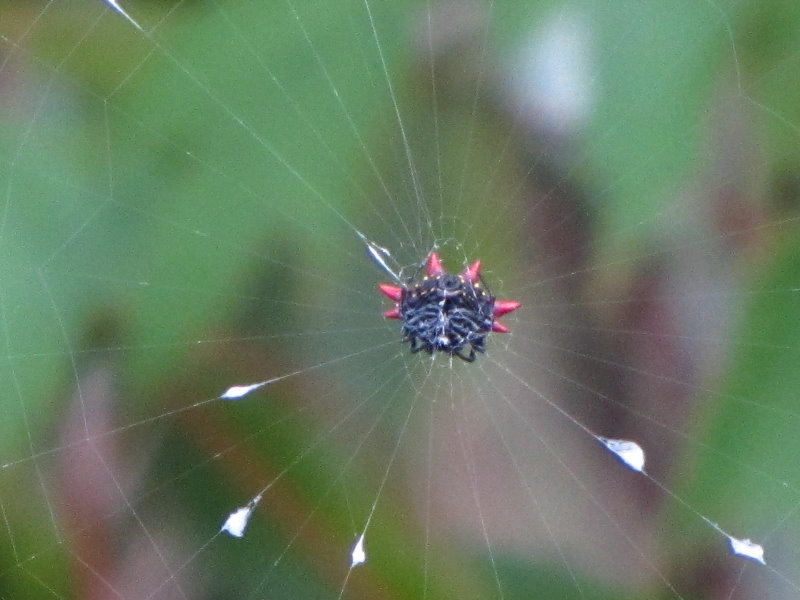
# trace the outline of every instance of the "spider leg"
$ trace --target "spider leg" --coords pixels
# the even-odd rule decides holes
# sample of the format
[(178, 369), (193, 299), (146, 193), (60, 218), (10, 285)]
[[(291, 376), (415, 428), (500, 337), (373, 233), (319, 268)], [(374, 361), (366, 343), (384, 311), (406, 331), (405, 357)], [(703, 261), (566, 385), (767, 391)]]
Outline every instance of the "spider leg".
[[(425, 344), (420, 344), (418, 338), (415, 337), (411, 337), (411, 342), (410, 351), (414, 354), (426, 349)], [(430, 354), (430, 350), (429, 351)]]
[(486, 336), (482, 335), (475, 339), (471, 343), (473, 351), (477, 351), (483, 353), (486, 349)]
[(470, 353), (466, 357), (460, 350), (454, 354), (466, 362), (470, 363), (474, 362), (476, 358), (475, 349), (471, 347)]

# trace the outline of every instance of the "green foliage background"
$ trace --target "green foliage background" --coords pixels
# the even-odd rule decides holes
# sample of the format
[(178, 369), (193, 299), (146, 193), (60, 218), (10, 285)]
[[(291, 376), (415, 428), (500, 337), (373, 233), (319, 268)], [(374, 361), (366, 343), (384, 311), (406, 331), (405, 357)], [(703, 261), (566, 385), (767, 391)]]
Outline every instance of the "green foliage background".
[[(0, 597), (72, 597), (70, 535), (54, 536), (43, 492), (67, 451), (59, 437), (75, 387), (99, 364), (113, 372), (118, 430), (109, 436), (135, 456), (143, 443), (134, 424), (211, 398), (233, 383), (283, 373), (369, 345), (375, 333), (363, 324), (382, 304), (371, 292), (377, 279), (349, 222), (362, 215), (373, 239), (387, 239), (395, 222), (416, 223), (405, 158), (380, 144), (395, 115), (363, 5), (344, 0), (286, 5), (254, 2), (126, 3), (150, 34), (139, 33), (101, 1), (5, 4), (0, 8), (3, 102), (0, 119), (0, 339), (0, 463), (6, 535), (0, 534)], [(800, 345), (800, 238), (795, 233), (796, 188), (786, 187), (798, 173), (800, 109), (800, 9), (782, 2), (600, 2), (567, 4), (508, 0), (493, 5), (487, 64), (501, 64), (528, 29), (553, 10), (583, 10), (594, 36), (597, 101), (580, 145), (581, 159), (570, 173), (594, 194), (595, 228), (591, 264), (612, 283), (647, 253), (674, 196), (708, 165), (708, 110), (721, 95), (735, 99), (755, 139), (753, 194), (765, 200), (767, 251), (756, 260), (742, 261), (741, 319), (732, 326), (725, 379), (697, 417), (695, 437), (673, 487), (703, 513), (758, 533), (776, 525), (779, 547), (796, 545), (798, 490), (796, 407)], [(345, 365), (320, 368), (309, 384), (275, 386), (267, 403), (205, 406), (143, 428), (150, 439), (147, 482), (130, 494), (154, 531), (161, 511), (189, 550), (201, 549), (219, 520), (317, 438), (312, 424), (286, 417), (304, 395), (377, 389), (384, 374), (358, 374)], [(253, 559), (256, 546), (271, 558), (287, 546), (287, 529), (261, 518), (245, 540), (216, 540), (213, 553), (196, 558), (203, 598), (233, 598), (255, 588), (270, 566)], [(414, 70), (414, 22), (426, 4), (374, 1), (370, 5), (391, 79), (419, 157), (427, 140)], [(654, 591), (608, 589), (580, 572), (581, 597), (570, 573), (501, 553), (496, 559), (510, 598), (524, 598), (537, 588), (543, 597), (653, 598)], [(290, 548), (273, 598), (328, 597), (339, 581), (320, 565), (335, 560), (312, 541)], [(460, 149), (472, 142), (476, 183), (494, 174), (492, 126), (465, 140), (464, 114), (442, 112), (443, 172), (462, 174)], [(347, 457), (328, 447), (315, 468), (300, 465), (290, 476), (299, 512), (308, 514), (333, 482)], [(464, 577), (480, 590), (493, 590), (481, 550), (470, 549), (439, 564), (452, 577), (430, 582), (429, 597), (464, 597)], [(420, 561), (399, 552), (371, 566), (372, 585), (394, 598), (416, 597)], [(704, 544), (710, 533), (692, 525), (691, 516), (665, 513), (664, 553), (694, 535)], [(417, 532), (383, 519), (371, 529), (374, 547), (399, 547)], [(400, 171), (388, 183), (389, 190), (407, 195), (389, 209), (364, 155)], [(347, 534), (350, 518), (321, 502), (322, 537)], [(504, 267), (525, 260), (493, 238), (480, 257)], [(355, 505), (368, 505), (375, 488), (357, 482), (376, 479), (367, 468), (350, 476)], [(367, 148), (356, 137), (305, 39), (308, 34)], [(309, 343), (296, 334), (338, 329), (354, 332), (347, 342)], [(248, 441), (230, 460), (209, 458), (224, 434)], [(463, 223), (485, 200), (469, 190), (452, 211)], [(455, 229), (483, 240), (480, 222)], [(343, 288), (357, 290), (345, 303), (332, 302)], [(410, 265), (417, 247), (395, 248)], [(401, 513), (406, 505), (400, 495), (386, 502)], [(99, 531), (115, 518), (97, 514)], [(364, 195), (353, 194), (353, 181), (366, 188)], [(519, 223), (508, 238), (525, 235)], [(740, 491), (762, 489), (752, 500)], [(404, 385), (387, 378), (385, 390)], [(767, 492), (783, 481), (783, 493)]]

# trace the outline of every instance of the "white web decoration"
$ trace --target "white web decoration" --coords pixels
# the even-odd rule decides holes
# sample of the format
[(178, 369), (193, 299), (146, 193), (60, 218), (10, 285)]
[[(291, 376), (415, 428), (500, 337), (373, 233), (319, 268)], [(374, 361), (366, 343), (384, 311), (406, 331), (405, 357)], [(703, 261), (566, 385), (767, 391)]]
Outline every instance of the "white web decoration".
[[(774, 598), (800, 596), (800, 470), (796, 460), (798, 312), (800, 93), (790, 84), (800, 70), (800, 43), (791, 34), (800, 22), (788, 8), (707, 2), (579, 2), (552, 7), (520, 0), (469, 2), (338, 0), (321, 3), (137, 3), (120, 0), (12, 3), (0, 12), (0, 402), (0, 589), (15, 597), (140, 599), (238, 597), (357, 598), (528, 597), (557, 588), (559, 597)], [(496, 328), (469, 365), (442, 352), (412, 354), (377, 285), (388, 282), (395, 295), (425, 274), (432, 255), (460, 274), (482, 259), (480, 276), (494, 297), (522, 301), (502, 336)]]
[(143, 28), (126, 12), (117, 0), (105, 0), (111, 7), (121, 15), (138, 30), (144, 32)]

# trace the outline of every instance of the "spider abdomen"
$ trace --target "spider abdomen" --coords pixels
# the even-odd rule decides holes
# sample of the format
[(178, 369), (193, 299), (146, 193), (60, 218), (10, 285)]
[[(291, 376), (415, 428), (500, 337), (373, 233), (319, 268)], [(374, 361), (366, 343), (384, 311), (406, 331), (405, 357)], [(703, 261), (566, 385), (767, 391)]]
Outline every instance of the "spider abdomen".
[(515, 310), (521, 305), (516, 302), (499, 301), (496, 306), (495, 297), (487, 291), (480, 277), (480, 261), (476, 263), (459, 275), (444, 272), (437, 254), (431, 253), (427, 275), (417, 282), (411, 281), (408, 285), (401, 287), (382, 285), (381, 290), (397, 303), (394, 309), (387, 312), (385, 316), (402, 320), (403, 341), (410, 341), (412, 353), (423, 351), (429, 353), (442, 352), (457, 356), (471, 363), (475, 358), (475, 352), (484, 352), (486, 347), (486, 337), (491, 330), (506, 332), (506, 327), (495, 320), (495, 316)]

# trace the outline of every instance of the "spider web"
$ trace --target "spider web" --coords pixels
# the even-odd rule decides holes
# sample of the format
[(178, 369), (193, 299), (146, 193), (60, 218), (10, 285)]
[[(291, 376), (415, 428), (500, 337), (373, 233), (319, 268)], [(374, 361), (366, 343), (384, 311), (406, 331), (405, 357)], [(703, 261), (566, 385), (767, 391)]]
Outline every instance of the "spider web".
[[(331, 1), (312, 5), (296, 2), (127, 3), (88, 1), (11, 4), (0, 9), (1, 212), (0, 363), (3, 385), (0, 455), (0, 598), (87, 598), (792, 598), (800, 596), (797, 547), (800, 499), (796, 454), (798, 326), (797, 152), (800, 118), (794, 86), (800, 58), (792, 9), (745, 2), (597, 3)], [(453, 272), (479, 259), (493, 294), (524, 303), (474, 363), (410, 354), (376, 286), (414, 278), (434, 249)]]

